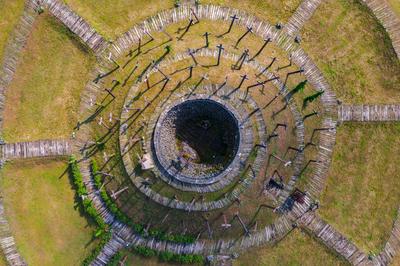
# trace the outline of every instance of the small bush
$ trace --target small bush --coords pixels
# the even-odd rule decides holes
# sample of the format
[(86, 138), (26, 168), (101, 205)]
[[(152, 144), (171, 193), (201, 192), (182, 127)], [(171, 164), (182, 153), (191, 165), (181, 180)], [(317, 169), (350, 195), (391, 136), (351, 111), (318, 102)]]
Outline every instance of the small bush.
[(168, 251), (163, 251), (165, 252), (160, 252), (159, 255), (159, 259), (164, 262), (168, 262), (172, 261), (173, 257), (174, 259), (174, 254)]
[(147, 247), (138, 246), (134, 248), (134, 252), (139, 255), (146, 257), (152, 257), (157, 255), (157, 252), (154, 250)]
[(123, 256), (121, 252), (117, 252), (110, 260), (107, 264), (107, 266), (119, 266), (119, 261), (121, 260)]
[(96, 208), (94, 207), (92, 202), (87, 196), (88, 193), (81, 174), (75, 157), (71, 156), (69, 160), (69, 174), (73, 181), (74, 187), (77, 195), (79, 199), (79, 203), (82, 207), (84, 212), (94, 221), (97, 226), (97, 228), (93, 233), (94, 238), (100, 238), (100, 243), (93, 249), (91, 253), (82, 263), (83, 266), (89, 265), (95, 259), (102, 249), (111, 238), (111, 233), (108, 228), (108, 226), (97, 212)]
[[(141, 236), (145, 236), (144, 226), (140, 224), (133, 223), (131, 219), (122, 212), (111, 198), (103, 187), (100, 191), (100, 195), (105, 204), (110, 212), (120, 221), (132, 227), (135, 232)], [(161, 240), (180, 243), (194, 243), (196, 237), (188, 235), (168, 235), (163, 232), (159, 230), (153, 229), (149, 231), (149, 235), (157, 240)], [(94, 182), (97, 189), (101, 188), (103, 182), (101, 174), (98, 174), (98, 165), (96, 161), (92, 158), (91, 165), (91, 170)]]

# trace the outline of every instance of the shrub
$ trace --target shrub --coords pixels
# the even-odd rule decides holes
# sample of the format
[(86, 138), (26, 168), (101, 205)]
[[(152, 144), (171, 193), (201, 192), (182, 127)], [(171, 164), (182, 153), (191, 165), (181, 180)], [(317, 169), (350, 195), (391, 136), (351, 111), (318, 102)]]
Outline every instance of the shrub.
[(138, 246), (134, 248), (134, 252), (139, 255), (146, 257), (152, 257), (157, 255), (157, 252), (154, 250), (147, 247), (139, 246)]
[(94, 248), (89, 256), (82, 263), (84, 266), (89, 265), (95, 259), (102, 249), (111, 238), (111, 234), (106, 223), (98, 213), (91, 200), (87, 196), (88, 193), (81, 174), (79, 169), (77, 161), (75, 157), (71, 156), (69, 160), (69, 173), (71, 178), (72, 178), (75, 190), (78, 197), (79, 203), (82, 207), (84, 212), (94, 221), (98, 228), (93, 232), (93, 236), (100, 239), (100, 243)]
[(119, 262), (122, 258), (122, 256), (123, 256), (121, 252), (117, 252), (110, 260), (107, 264), (107, 266), (119, 266)]
[(90, 254), (82, 263), (83, 266), (89, 266), (94, 259), (98, 256), (103, 248), (111, 238), (111, 232), (107, 231), (101, 236), (100, 243), (92, 250)]
[(87, 190), (83, 182), (83, 179), (81, 174), (76, 160), (74, 156), (71, 156), (69, 160), (69, 173), (73, 180), (73, 184), (74, 184), (78, 197), (82, 198), (82, 197), (87, 195)]
[(159, 255), (159, 259), (164, 262), (167, 262), (172, 261), (172, 260), (174, 256), (174, 254), (168, 251), (163, 251), (165, 252), (160, 252)]

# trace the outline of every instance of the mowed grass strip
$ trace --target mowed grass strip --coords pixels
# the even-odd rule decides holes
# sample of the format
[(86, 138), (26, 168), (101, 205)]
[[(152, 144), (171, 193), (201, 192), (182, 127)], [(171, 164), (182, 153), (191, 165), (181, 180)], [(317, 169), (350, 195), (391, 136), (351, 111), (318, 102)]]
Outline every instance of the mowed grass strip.
[[(162, 1), (158, 0), (121, 0), (117, 1), (99, 0), (64, 0), (70, 7), (89, 22), (97, 30), (107, 38), (114, 39), (132, 27), (135, 23), (139, 23), (148, 17), (154, 15), (158, 12), (165, 9), (169, 9), (174, 7), (174, 0), (166, 0)], [(267, 20), (271, 23), (286, 22), (291, 15), (296, 9), (302, 0), (243, 0), (239, 1), (235, 0), (202, 0), (200, 4), (210, 4), (228, 6), (247, 11)]]
[(172, 8), (174, 5), (174, 0), (120, 0), (116, 1), (102, 0), (64, 0), (72, 9), (85, 19), (99, 32), (109, 39), (115, 39), (120, 35), (125, 32), (138, 23), (150, 16), (155, 14), (160, 10)]
[(367, 253), (372, 252), (378, 254), (383, 247), (389, 236), (395, 219), (400, 202), (400, 184), (399, 180), (400, 175), (400, 124), (344, 124), (338, 128), (337, 141), (333, 156), (333, 160), (326, 187), (321, 198), (321, 207), (319, 211), (322, 217), (354, 242)]
[(24, 6), (25, 0), (0, 0), (0, 12), (1, 10), (0, 23), (0, 64), (3, 62), (4, 50), (11, 34), (15, 26), (19, 20), (19, 18), (22, 14)]
[(226, 6), (235, 8), (241, 10), (247, 11), (249, 13), (265, 20), (272, 24), (280, 23), (284, 23), (288, 21), (291, 16), (295, 11), (302, 1), (300, 0), (244, 0), (240, 1), (236, 0), (202, 0), (201, 3), (204, 4), (210, 4)]
[(305, 26), (302, 33), (302, 46), (319, 67), (331, 85), (340, 100), (351, 103), (392, 103), (400, 101), (400, 64), (387, 33), (367, 7), (363, 5), (357, 0), (329, 0), (322, 3), (312, 18)]
[(349, 265), (342, 259), (330, 251), (322, 244), (300, 230), (295, 230), (285, 238), (273, 247), (263, 247), (255, 248), (244, 253), (236, 260), (234, 262), (234, 266), (256, 266), (279, 265), (324, 265), (328, 266), (339, 265)]
[(8, 163), (2, 173), (1, 188), (4, 199), (5, 211), (18, 247), (19, 251), (29, 265), (79, 265), (94, 246), (95, 243), (91, 242), (93, 229), (88, 224), (86, 218), (81, 216), (79, 211), (75, 209), (75, 193), (72, 187), (68, 176), (65, 172), (67, 165), (64, 161), (51, 160), (51, 161), (28, 160)]
[(13, 81), (6, 92), (6, 98), (4, 118), (4, 138), (8, 141), (29, 141), (46, 138), (55, 138), (68, 137), (77, 121), (77, 113), (80, 101), (80, 94), (88, 79), (88, 74), (94, 61), (94, 56), (63, 26), (47, 13), (43, 13), (37, 20), (22, 56), (22, 61), (17, 70)]

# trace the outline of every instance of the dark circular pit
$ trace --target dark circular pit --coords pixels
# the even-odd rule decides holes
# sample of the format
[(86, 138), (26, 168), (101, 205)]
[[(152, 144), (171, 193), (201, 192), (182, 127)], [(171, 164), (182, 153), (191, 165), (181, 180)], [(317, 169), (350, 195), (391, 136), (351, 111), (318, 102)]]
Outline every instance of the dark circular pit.
[(238, 151), (240, 140), (240, 132), (237, 118), (227, 107), (220, 103), (209, 99), (196, 99), (194, 100), (188, 100), (173, 106), (159, 119), (154, 134), (158, 140), (162, 140), (159, 145), (154, 145), (155, 152), (158, 160), (166, 171), (175, 177), (179, 176), (195, 180), (194, 183), (202, 183), (217, 175), (226, 169), (234, 159)]

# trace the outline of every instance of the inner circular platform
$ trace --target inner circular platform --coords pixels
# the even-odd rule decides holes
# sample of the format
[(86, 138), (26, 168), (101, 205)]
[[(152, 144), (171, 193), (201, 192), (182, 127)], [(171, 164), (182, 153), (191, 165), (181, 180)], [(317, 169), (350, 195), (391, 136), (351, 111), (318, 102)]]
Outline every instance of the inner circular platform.
[(184, 182), (198, 184), (207, 184), (214, 183), (229, 166), (237, 154), (241, 137), (241, 131), (239, 127), (238, 117), (234, 109), (225, 103), (207, 99), (196, 99), (192, 100), (181, 100), (160, 116), (155, 129), (153, 137), (153, 146), (156, 157), (159, 163), (170, 176)]

